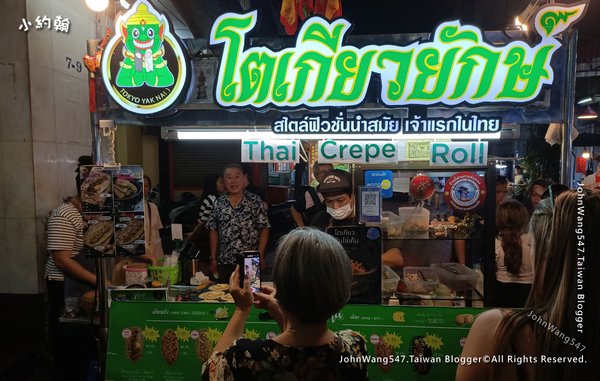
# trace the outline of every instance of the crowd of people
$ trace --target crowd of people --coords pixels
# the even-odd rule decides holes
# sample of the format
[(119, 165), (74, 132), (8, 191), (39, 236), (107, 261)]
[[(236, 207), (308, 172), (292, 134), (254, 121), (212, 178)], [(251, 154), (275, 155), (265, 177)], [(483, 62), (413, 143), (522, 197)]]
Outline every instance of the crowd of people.
[[(600, 245), (600, 196), (598, 191), (584, 188), (565, 191), (556, 198), (547, 238), (535, 241), (533, 250), (537, 265), (531, 290), (524, 309), (516, 310), (493, 309), (485, 312), (478, 317), (471, 328), (463, 349), (462, 358), (469, 358), (503, 354), (517, 357), (526, 361), (514, 362), (506, 361), (493, 363), (459, 364), (455, 380), (557, 380), (594, 379), (600, 371), (600, 365), (595, 359), (600, 351), (599, 332), (590, 316), (594, 316), (600, 307), (600, 296), (594, 283), (600, 275), (600, 266), (598, 252)], [(576, 358), (583, 355), (582, 362), (541, 362), (541, 354), (550, 358)]]
[[(318, 370), (318, 378), (358, 380), (367, 378), (366, 364), (339, 361), (340, 357), (367, 353), (364, 338), (350, 330), (333, 332), (327, 328), (327, 320), (348, 302), (352, 275), (349, 257), (338, 241), (324, 232), (328, 227), (352, 224), (356, 214), (352, 175), (329, 164), (314, 163), (313, 174), (317, 183), (316, 188), (308, 187), (291, 208), (290, 213), (298, 227), (283, 237), (277, 246), (273, 268), (274, 288), (262, 287), (260, 292), (253, 294), (246, 278), (241, 288), (236, 254), (250, 250), (259, 251), (263, 267), (270, 226), (265, 200), (252, 191), (247, 171), (240, 164), (228, 164), (221, 174), (207, 177), (198, 214), (198, 225), (188, 239), (197, 240), (204, 235), (210, 257), (210, 271), (222, 282), (228, 282), (236, 307), (228, 326), (203, 369), (203, 379), (258, 379), (266, 373), (303, 378), (305, 372)], [(478, 317), (465, 343), (462, 356), (505, 354), (534, 356), (541, 353), (562, 356), (579, 354), (573, 343), (589, 349), (585, 354), (600, 353), (598, 333), (587, 325), (585, 335), (577, 323), (577, 311), (597, 311), (600, 304), (597, 289), (586, 286), (585, 309), (578, 303), (581, 292), (576, 281), (581, 274), (586, 279), (598, 279), (598, 257), (591, 254), (598, 250), (600, 233), (600, 196), (593, 186), (572, 190), (562, 185), (536, 180), (528, 184), (516, 177), (513, 195), (509, 196), (508, 181), (500, 176), (496, 179), (495, 262), (496, 266), (495, 307), (526, 307), (520, 310), (489, 310)], [(76, 354), (90, 356), (90, 342), (76, 333), (77, 339), (58, 322), (64, 303), (68, 283), (90, 290), (97, 288), (97, 276), (81, 254), (84, 227), (79, 195), (70, 196), (50, 214), (47, 227), (49, 256), (46, 271), (50, 313), (50, 332), (57, 364), (71, 364)], [(456, 380), (507, 379), (531, 380), (564, 379), (579, 376), (585, 379), (599, 370), (597, 364), (590, 361), (585, 365), (558, 366), (490, 364), (458, 365)], [(239, 339), (252, 306), (265, 309), (277, 320), (282, 332), (270, 340)], [(155, 204), (146, 203), (146, 254), (138, 259), (155, 265), (163, 255), (158, 230), (163, 226)], [(58, 366), (57, 379), (78, 379), (85, 370)], [(396, 263), (403, 257), (392, 251), (383, 254), (384, 263)], [(546, 329), (547, 324), (553, 326), (570, 339), (568, 343)], [(151, 178), (144, 176), (144, 193), (146, 197), (151, 186)], [(581, 245), (589, 253), (583, 260), (578, 253)], [(316, 359), (320, 364), (317, 368), (309, 369)], [(82, 181), (77, 175), (78, 190)]]

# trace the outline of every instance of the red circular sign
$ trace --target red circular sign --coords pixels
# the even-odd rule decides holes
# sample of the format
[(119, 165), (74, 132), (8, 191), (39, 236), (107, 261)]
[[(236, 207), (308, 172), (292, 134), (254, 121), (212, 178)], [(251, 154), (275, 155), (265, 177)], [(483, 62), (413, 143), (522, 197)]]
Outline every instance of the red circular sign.
[(421, 201), (429, 198), (433, 195), (435, 186), (433, 181), (430, 177), (425, 175), (420, 174), (412, 178), (409, 188), (410, 194), (417, 200)]
[(472, 172), (460, 172), (450, 177), (446, 183), (444, 190), (444, 194), (446, 203), (456, 210), (469, 211), (476, 209), (484, 202), (487, 194), (485, 183), (482, 177)]

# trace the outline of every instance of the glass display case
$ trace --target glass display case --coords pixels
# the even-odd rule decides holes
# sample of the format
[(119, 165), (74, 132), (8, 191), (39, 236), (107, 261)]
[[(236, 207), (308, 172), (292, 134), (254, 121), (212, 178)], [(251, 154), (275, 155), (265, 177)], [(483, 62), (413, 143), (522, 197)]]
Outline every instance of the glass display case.
[[(494, 265), (495, 170), (492, 161), (485, 167), (431, 167), (425, 162), (404, 162), (393, 165), (356, 165), (354, 169), (354, 179), (356, 186), (378, 186), (382, 187), (381, 218), (380, 223), (367, 223), (379, 227), (382, 233), (382, 304), (388, 304), (390, 298), (397, 297), (400, 305), (459, 306), (478, 306), (489, 305), (493, 295)], [(373, 178), (385, 179), (378, 184), (373, 182)], [(394, 279), (398, 279), (396, 288), (390, 285)]]

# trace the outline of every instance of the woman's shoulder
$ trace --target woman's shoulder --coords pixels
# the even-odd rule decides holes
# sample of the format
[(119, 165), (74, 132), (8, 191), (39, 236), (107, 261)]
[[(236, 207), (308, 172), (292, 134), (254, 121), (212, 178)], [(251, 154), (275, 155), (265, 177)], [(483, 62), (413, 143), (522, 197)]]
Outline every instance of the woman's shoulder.
[(272, 346), (278, 344), (272, 340), (268, 339), (252, 339), (240, 338), (235, 340), (233, 344), (230, 348), (234, 348), (234, 349), (243, 351), (258, 348), (263, 348), (267, 346)]

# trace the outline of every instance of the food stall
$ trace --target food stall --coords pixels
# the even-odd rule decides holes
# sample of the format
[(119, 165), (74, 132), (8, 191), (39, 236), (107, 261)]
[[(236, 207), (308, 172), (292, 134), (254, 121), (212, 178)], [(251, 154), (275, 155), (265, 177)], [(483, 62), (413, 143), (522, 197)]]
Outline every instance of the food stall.
[[(452, 379), (468, 329), (484, 306), (494, 306), (494, 268), (495, 162), (488, 157), (489, 142), (501, 138), (506, 124), (522, 123), (525, 118), (560, 120), (563, 82), (568, 80), (568, 27), (584, 15), (584, 5), (542, 7), (535, 19), (535, 42), (525, 33), (484, 32), (474, 26), (452, 21), (441, 23), (431, 35), (374, 36), (350, 36), (351, 23), (343, 18), (330, 21), (317, 17), (306, 19), (294, 42), (247, 38), (247, 34), (256, 26), (258, 13), (224, 14), (214, 22), (209, 41), (214, 51), (220, 53), (218, 70), (210, 63), (190, 65), (176, 37), (170, 33), (168, 19), (144, 0), (139, 0), (115, 21), (115, 36), (107, 43), (102, 58), (102, 78), (108, 93), (117, 105), (111, 116), (118, 124), (161, 126), (164, 139), (238, 139), (241, 162), (276, 165), (289, 171), (295, 164), (331, 163), (352, 173), (354, 189), (354, 219), (349, 226), (329, 228), (354, 259), (367, 255), (373, 266), (363, 261), (356, 266), (354, 300), (331, 319), (331, 329), (352, 328), (367, 338), (370, 356), (369, 376), (373, 379)], [(197, 285), (177, 284), (174, 276), (139, 290), (112, 289), (106, 371), (106, 380), (180, 380), (199, 376), (201, 367), (227, 323), (233, 308), (227, 291), (204, 281)], [(160, 22), (159, 37), (143, 57), (136, 55), (135, 41), (129, 41), (129, 29), (150, 19)], [(185, 103), (187, 88), (209, 79), (212, 72), (214, 87), (207, 91), (215, 105), (208, 114)], [(279, 332), (274, 321), (258, 311), (253, 311), (245, 331), (246, 338), (269, 338)], [(385, 266), (385, 254), (397, 250), (402, 260)], [(367, 254), (357, 249), (363, 241), (376, 248)], [(190, 80), (191, 67), (204, 73)]]

